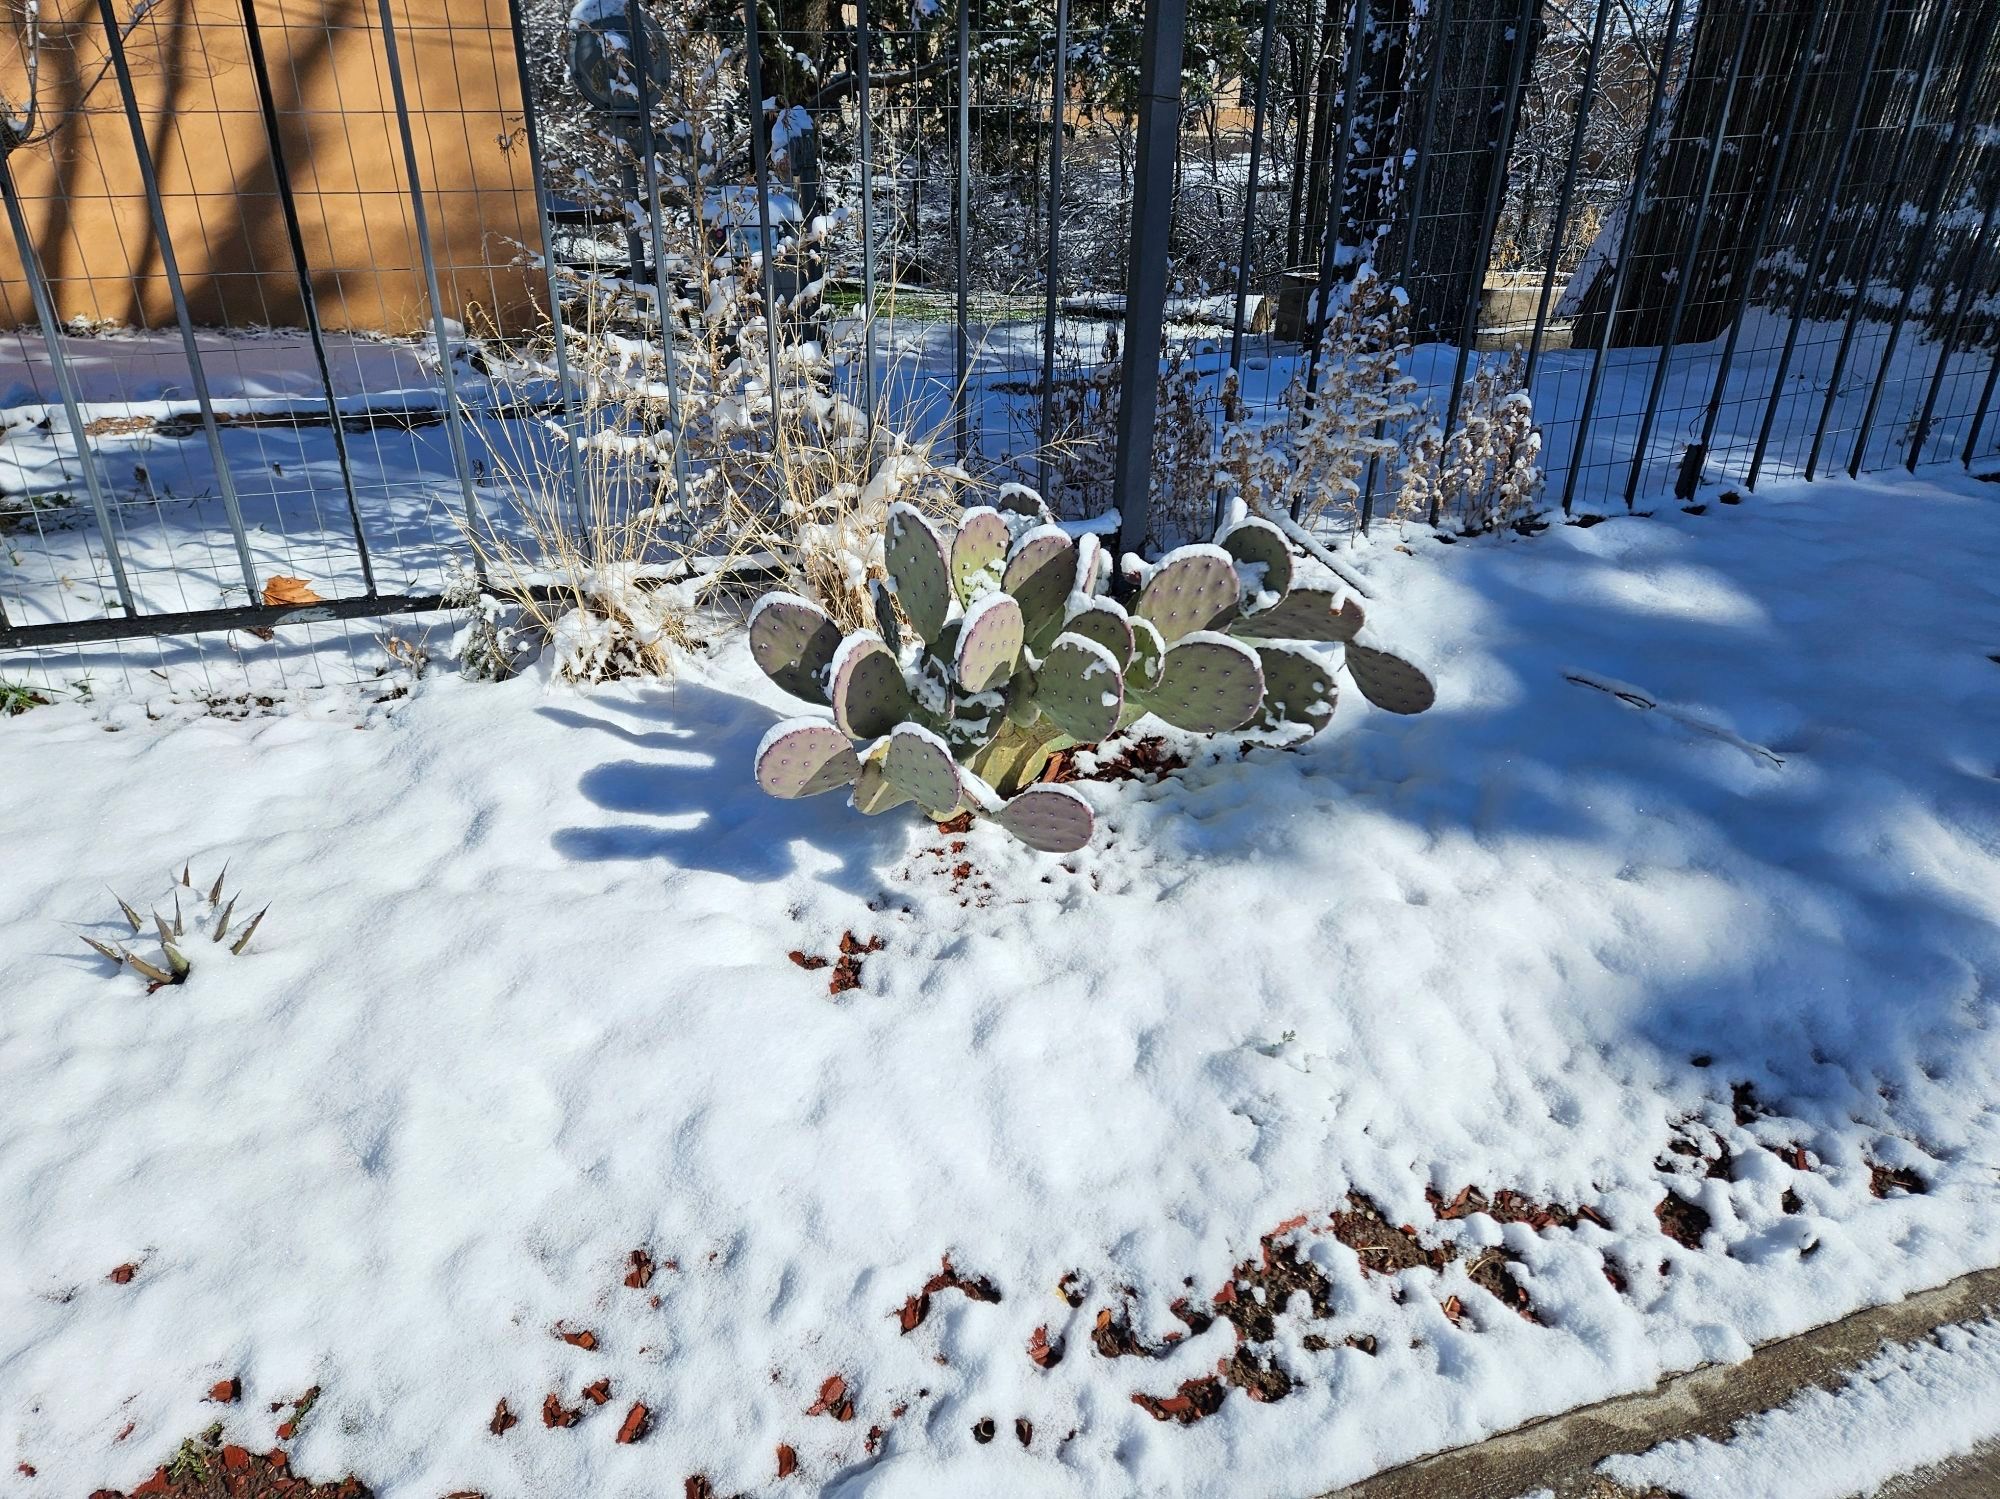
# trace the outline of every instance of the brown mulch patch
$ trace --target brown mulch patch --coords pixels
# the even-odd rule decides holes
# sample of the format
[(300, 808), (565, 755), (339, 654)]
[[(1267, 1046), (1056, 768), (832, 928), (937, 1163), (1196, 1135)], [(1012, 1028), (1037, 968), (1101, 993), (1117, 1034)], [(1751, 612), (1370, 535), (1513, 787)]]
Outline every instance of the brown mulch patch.
[(1150, 736), (1120, 745), (1115, 754), (1106, 755), (1100, 748), (1095, 766), (1087, 770), (1078, 765), (1075, 751), (1066, 751), (1052, 757), (1041, 778), (1045, 782), (1060, 784), (1082, 780), (1108, 782), (1140, 780), (1152, 782), (1185, 768), (1189, 763), (1188, 758), (1172, 749), (1163, 737)]
[(1703, 1208), (1670, 1188), (1665, 1199), (1655, 1208), (1663, 1232), (1685, 1247), (1699, 1250), (1703, 1236), (1712, 1224), (1711, 1215)]
[(929, 1278), (919, 1292), (909, 1297), (897, 1313), (902, 1333), (907, 1334), (923, 1323), (929, 1314), (932, 1296), (946, 1290), (957, 1290), (974, 1302), (997, 1304), (1002, 1300), (1000, 1291), (990, 1280), (982, 1276), (965, 1276), (956, 1271), (948, 1255), (942, 1258), (940, 1271)]
[(1890, 1167), (1875, 1163), (1870, 1163), (1870, 1191), (1876, 1198), (1885, 1198), (1895, 1193), (1914, 1195), (1924, 1194), (1928, 1189), (1926, 1181), (1913, 1169), (1905, 1167)]
[(1347, 1208), (1331, 1214), (1331, 1232), (1358, 1255), (1364, 1272), (1389, 1275), (1416, 1267), (1440, 1272), (1455, 1256), (1450, 1246), (1426, 1248), (1411, 1225), (1391, 1225), (1376, 1204), (1360, 1193), (1350, 1193)]
[(264, 1454), (221, 1442), (220, 1426), (215, 1426), (184, 1442), (171, 1460), (129, 1492), (105, 1488), (93, 1492), (89, 1499), (372, 1499), (372, 1491), (352, 1474), (335, 1482), (318, 1483), (291, 1473), (287, 1452), (277, 1447)]
[(1584, 1220), (1608, 1229), (1610, 1224), (1597, 1209), (1586, 1204), (1573, 1209), (1554, 1203), (1540, 1203), (1512, 1189), (1503, 1189), (1489, 1199), (1478, 1187), (1467, 1186), (1448, 1202), (1433, 1188), (1427, 1194), (1436, 1216), (1442, 1221), (1457, 1221), (1481, 1212), (1501, 1223), (1523, 1223), (1538, 1231), (1552, 1227), (1571, 1229)]

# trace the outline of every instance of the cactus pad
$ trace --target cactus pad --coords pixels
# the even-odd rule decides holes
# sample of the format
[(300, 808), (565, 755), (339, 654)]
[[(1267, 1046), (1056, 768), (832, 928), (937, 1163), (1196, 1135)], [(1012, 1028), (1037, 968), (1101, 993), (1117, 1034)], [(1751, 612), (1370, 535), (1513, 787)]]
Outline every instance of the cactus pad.
[(1078, 635), (1094, 641), (1108, 649), (1122, 672), (1131, 663), (1135, 644), (1133, 625), (1124, 611), (1116, 602), (1105, 598), (1092, 598), (1080, 607), (1072, 610), (1063, 627), (1063, 633)]
[(1011, 538), (1007, 524), (997, 511), (989, 507), (976, 507), (962, 513), (957, 533), (951, 544), (949, 558), (952, 583), (961, 601), (968, 606), (999, 586)]
[(850, 798), (850, 804), (863, 815), (874, 816), (911, 801), (911, 796), (889, 780), (885, 772), (886, 746), (863, 761)]
[(944, 740), (919, 726), (906, 723), (897, 727), (890, 736), (883, 768), (888, 783), (917, 803), (926, 812), (940, 817), (949, 815), (963, 798), (958, 766)]
[(1343, 598), (1325, 589), (1303, 588), (1292, 590), (1272, 608), (1243, 616), (1229, 626), (1232, 633), (1245, 638), (1309, 640), (1314, 642), (1351, 640), (1365, 620), (1360, 605), (1351, 595)]
[(837, 726), (855, 740), (873, 740), (910, 716), (915, 707), (897, 660), (878, 635), (871, 632), (859, 632), (843, 641), (833, 663), (830, 696)]
[(1037, 671), (1035, 700), (1044, 714), (1069, 738), (1083, 744), (1095, 744), (1114, 732), (1124, 705), (1123, 675), (1112, 652), (1101, 643), (1071, 633), (1060, 635)]
[(1129, 621), (1133, 634), (1133, 653), (1126, 669), (1128, 686), (1149, 688), (1159, 680), (1167, 646), (1156, 627), (1148, 620), (1134, 617)]
[(1042, 852), (1061, 854), (1077, 851), (1088, 843), (1094, 830), (1094, 815), (1085, 799), (1066, 786), (1038, 784), (1014, 797), (994, 816), (997, 823), (1023, 842)]
[(1257, 650), (1266, 688), (1255, 726), (1269, 731), (1288, 723), (1305, 725), (1313, 734), (1322, 730), (1333, 717), (1337, 699), (1337, 686), (1329, 667), (1311, 655), (1279, 646), (1258, 646)]
[(951, 575), (945, 545), (927, 519), (912, 506), (900, 502), (889, 508), (884, 547), (885, 565), (900, 604), (914, 634), (921, 640), (929, 640), (943, 627), (952, 601)]
[(1064, 611), (1077, 571), (1077, 550), (1075, 542), (1057, 526), (1032, 529), (1017, 542), (1009, 556), (1002, 579), (1002, 589), (1014, 597), (1021, 609), (1025, 640), (1032, 645), (1042, 645), (1060, 629)]
[(1197, 632), (1167, 650), (1158, 683), (1143, 692), (1145, 706), (1171, 725), (1193, 732), (1222, 733), (1244, 726), (1255, 716), (1263, 699), (1265, 686), (1258, 657), (1251, 648), (1229, 637), (1213, 632)]
[(1252, 518), (1243, 521), (1220, 538), (1220, 544), (1241, 568), (1262, 568), (1261, 579), (1254, 590), (1246, 586), (1244, 592), (1250, 599), (1261, 593), (1283, 597), (1290, 588), (1294, 569), (1290, 548), (1282, 532), (1274, 525), (1262, 519)]
[(793, 593), (766, 594), (753, 609), (748, 622), (749, 646), (758, 665), (775, 684), (792, 695), (823, 706), (829, 702), (826, 671), (841, 642), (840, 630), (820, 606)]
[(1406, 715), (1424, 712), (1435, 703), (1435, 688), (1426, 674), (1409, 662), (1387, 652), (1351, 642), (1346, 646), (1346, 666), (1356, 685), (1370, 702), (1387, 711)]
[(1031, 517), (1044, 524), (1052, 521), (1053, 517), (1041, 495), (1030, 487), (1019, 483), (1008, 483), (1000, 487), (996, 500), (999, 509), (1012, 513)]
[(1241, 587), (1232, 556), (1217, 546), (1201, 545), (1175, 549), (1153, 570), (1139, 596), (1134, 613), (1152, 623), (1169, 646), (1188, 634), (1221, 627), (1235, 614)]
[(970, 693), (986, 691), (1003, 684), (1013, 672), (1020, 657), (1024, 639), (1022, 609), (1007, 593), (990, 593), (976, 603), (966, 612), (958, 635), (955, 660), (955, 674), (963, 690)]
[(756, 783), (770, 795), (788, 799), (815, 795), (853, 784), (861, 772), (861, 764), (848, 738), (833, 725), (818, 719), (793, 719), (778, 723), (762, 738), (754, 759)]

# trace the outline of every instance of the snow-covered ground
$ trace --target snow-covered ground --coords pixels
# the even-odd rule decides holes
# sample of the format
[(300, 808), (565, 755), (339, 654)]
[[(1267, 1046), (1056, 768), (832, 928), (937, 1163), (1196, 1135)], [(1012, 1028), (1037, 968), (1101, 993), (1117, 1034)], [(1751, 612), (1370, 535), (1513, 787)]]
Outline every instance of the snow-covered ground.
[[(155, 690), (1, 720), (0, 1488), (10, 1496), (130, 1486), (210, 1420), (258, 1450), (309, 1386), (323, 1391), (291, 1447), (301, 1472), (357, 1472), (384, 1495), (657, 1495), (702, 1472), (720, 1494), (1302, 1496), (2000, 1260), (2000, 514), (1991, 485), (1897, 480), (1773, 485), (1739, 503), (1451, 544), (1383, 531), (1348, 554), (1372, 586), (1374, 623), (1436, 670), (1439, 706), (1402, 720), (1348, 696), (1328, 733), (1298, 751), (1225, 744), (1162, 781), (1079, 782), (1102, 820), (1097, 845), (1058, 861), (979, 826), (957, 840), (898, 815), (863, 821), (834, 798), (776, 803), (751, 784), (751, 749), (788, 707), (726, 634), (672, 685), (573, 692), (532, 677), (493, 687), (434, 671), (394, 703), (328, 692), (239, 720)], [(124, 933), (110, 890), (163, 913), (184, 860), (190, 917), (219, 870), (268, 916), (243, 957), (199, 939), (189, 984), (150, 995), (75, 939)], [(945, 1259), (999, 1301), (943, 1286), (911, 1305)], [(835, 994), (828, 965), (851, 934), (861, 983)], [(654, 1420), (639, 1444), (613, 1440), (632, 1401)], [(547, 1396), (588, 1414), (568, 1429), (539, 1420)], [(238, 1376), (240, 1405), (203, 1399)], [(522, 1424), (489, 1431), (502, 1398)]]
[(1941, 1328), (1934, 1339), (1890, 1347), (1853, 1372), (1837, 1389), (1813, 1389), (1778, 1408), (1742, 1422), (1724, 1441), (1697, 1439), (1670, 1443), (1638, 1456), (1614, 1458), (1603, 1466), (1611, 1477), (1633, 1488), (1662, 1487), (1691, 1499), (1841, 1499), (1873, 1491), (1891, 1479), (1974, 1450), (2000, 1436), (2000, 1324), (1990, 1321)]

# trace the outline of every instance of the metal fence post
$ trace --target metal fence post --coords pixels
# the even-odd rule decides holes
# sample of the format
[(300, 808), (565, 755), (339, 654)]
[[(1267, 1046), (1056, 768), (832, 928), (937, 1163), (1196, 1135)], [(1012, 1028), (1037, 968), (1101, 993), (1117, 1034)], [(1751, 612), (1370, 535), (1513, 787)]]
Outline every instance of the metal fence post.
[(1647, 186), (1669, 78), (1684, 8), (1684, 0), (1672, 0), (1661, 60), (1637, 156), (1632, 187), (1607, 306), (1602, 321), (1562, 497), (1564, 515), (1571, 514), (1576, 487), (1585, 458), (1589, 434), (1602, 385), (1611, 337), (1631, 267), (1632, 251), (1640, 219), (1645, 211)]
[(1343, 240), (1346, 186), (1351, 162), (1354, 119), (1359, 88), (1361, 59), (1368, 33), (1368, 0), (1351, 0), (1353, 10), (1342, 74), (1342, 102), (1334, 160), (1330, 174), (1328, 204), (1322, 241), (1320, 265), (1315, 285), (1313, 315), (1308, 324), (1312, 332), (1307, 364), (1304, 411), (1311, 411), (1317, 390), (1320, 359), (1329, 317), (1336, 258)]
[(99, 11), (139, 169), (164, 276), (172, 300), (220, 496), (227, 515), (249, 601), (257, 604), (261, 597), (234, 482), (221, 441), (210, 392), (173, 246), (155, 165), (137, 100), (119, 25), (110, 0), (99, 0)]
[(526, 61), (524, 26), (520, 0), (508, 0), (511, 40), (520, 91), (532, 189), (535, 198), (539, 235), (549, 297), (549, 310), (555, 362), (567, 432), (568, 467), (579, 537), (587, 549), (590, 545), (586, 482), (582, 465), (583, 414), (581, 397), (571, 379), (566, 331), (544, 171), (539, 116), (534, 97), (532, 78)]
[[(1865, 308), (1877, 258), (1895, 206), (1885, 201), (1878, 209), (1860, 261), (1856, 289), (1827, 384), (1827, 391), (1806, 463), (1805, 477), (1808, 482), (1816, 476), (1818, 461), (1839, 395), (1840, 385)], [(1933, 22), (1924, 64), (1911, 100), (1909, 116), (1902, 129), (1887, 180), (1887, 193), (1899, 191), (1910, 147), (1929, 92), (1952, 7), (1941, 5)]]
[[(641, 171), (653, 264), (655, 308), (659, 323), (669, 420), (673, 429), (671, 460), (677, 500), (683, 516), (691, 517), (692, 509), (688, 489), (686, 439), (681, 407), (673, 321), (673, 294), (666, 261), (657, 158), (658, 143), (653, 121), (652, 62), (640, 0), (626, 0), (626, 14), (637, 95)], [(776, 389), (773, 385), (774, 441), (776, 428)], [(704, 208), (697, 193), (697, 224)], [(766, 261), (773, 253), (767, 234)]]
[(11, 150), (0, 149), (0, 192), (46, 347), (74, 449), (104, 547), (122, 610), (130, 618), (138, 612), (111, 519), (104, 485), (88, 441), (74, 377), (61, 344), (62, 331), (51, 291), (48, 287), (11, 171)]
[(363, 525), (342, 416), (335, 393), (308, 257), (305, 247), (254, 0), (240, 0), (247, 47), (267, 139), (271, 167), (299, 290), (301, 308), (322, 386), (337, 461), (367, 595), (374, 596), (378, 591)]
[(1784, 387), (1834, 221), (1836, 207), (1845, 184), (1870, 92), (1870, 78), (1880, 51), (1893, 0), (1878, 0), (1868, 45), (1858, 75), (1860, 81), (1828, 181), (1810, 255), (1805, 258), (1796, 289), (1788, 331), (1780, 355), (1744, 486), (1755, 489), (1784, 394)]
[(857, 0), (856, 65), (858, 83), (862, 253), (864, 292), (863, 338), (863, 386), (870, 432), (876, 420), (879, 394), (877, 381), (876, 266), (874, 214), (871, 66), (871, 30), (869, 0)]
[(1052, 86), (1049, 186), (1039, 439), (1040, 452), (1039, 475), (1044, 499), (1049, 489), (1048, 454), (1053, 442), (1054, 384), (1060, 285), (1063, 133), (1065, 128), (1069, 13), (1069, 0), (1057, 0), (1056, 39)]
[[(386, 63), (398, 125), (415, 231), (431, 307), (431, 324), (440, 362), (448, 440), (462, 493), (466, 524), (476, 529), (482, 518), (475, 494), (447, 328), (406, 93), (389, 0), (378, 0)], [(476, 546), (474, 550), (475, 575), (484, 580), (484, 561)], [(108, 9), (110, 0), (99, 0)]]
[(1646, 462), (1647, 451), (1686, 308), (1690, 282), (1708, 216), (1730, 116), (1741, 77), (1756, 12), (1752, 9), (1743, 12), (1740, 32), (1733, 50), (1716, 121), (1707, 144), (1707, 159), (1693, 219), (1677, 271), (1669, 317), (1652, 376), (1624, 492), (1626, 507), (1632, 508)]
[(1996, 351), (1995, 357), (1989, 369), (1961, 454), (1962, 466), (1969, 468), (1979, 441), (1995, 393), (1996, 385), (2000, 385), (2000, 351)]
[(767, 363), (772, 415), (772, 439), (774, 453), (781, 445), (779, 395), (780, 391), (778, 343), (779, 331), (774, 275), (775, 237), (771, 218), (769, 165), (762, 81), (759, 0), (743, 0), (746, 23), (746, 78), (750, 93), (750, 141), (759, 213), (761, 291), (765, 307), (767, 330)]
[(1848, 465), (1849, 477), (1856, 477), (1860, 472), (1868, 440), (1879, 411), (1887, 377), (1929, 250), (1951, 178), (1968, 147), (1978, 85), (1983, 81), (1974, 60), (1985, 59), (2000, 12), (1989, 4), (1984, 25), (1968, 57), (1968, 62), (1952, 124), (1952, 144), (1938, 159), (1927, 194), (1916, 244), (1910, 252), (1907, 271)]
[(958, 455), (963, 461), (970, 449), (970, 415), (966, 396), (970, 372), (968, 324), (970, 133), (971, 115), (969, 65), (971, 0), (958, 0), (956, 21), (957, 143), (955, 173), (956, 384), (954, 394)]
[[(1253, 108), (1253, 121), (1241, 242), (1238, 260), (1236, 293), (1228, 368), (1240, 371), (1257, 218), (1262, 139), (1268, 114), (1269, 78), (1276, 28), (1277, 0), (1265, 0)], [(1060, 0), (1066, 10), (1067, 0)]]
[(1186, 0), (1146, 0), (1140, 59), (1135, 186), (1129, 247), (1126, 298), (1127, 330), (1116, 441), (1113, 502), (1120, 514), (1119, 547), (1124, 552), (1139, 552), (1148, 529), (1151, 473), (1168, 271), (1168, 245), (1173, 215), (1173, 186), (1181, 110), (1182, 70)]
[(1968, 252), (1959, 297), (1928, 384), (1923, 408), (1913, 430), (1905, 464), (1906, 470), (1914, 472), (1931, 432), (1936, 407), (1950, 362), (1955, 354), (1977, 292), (1986, 250), (1991, 243), (1996, 216), (2000, 216), (2000, 173), (1996, 173), (1989, 190), (1986, 206), (1973, 241)]
[(1534, 373), (1541, 351), (1553, 298), (1554, 282), (1572, 207), (1579, 165), (1582, 160), (1589, 118), (1598, 81), (1605, 36), (1614, 0), (1598, 0), (1572, 136), (1552, 224), (1534, 327), (1524, 363), (1523, 387), (1531, 389)]

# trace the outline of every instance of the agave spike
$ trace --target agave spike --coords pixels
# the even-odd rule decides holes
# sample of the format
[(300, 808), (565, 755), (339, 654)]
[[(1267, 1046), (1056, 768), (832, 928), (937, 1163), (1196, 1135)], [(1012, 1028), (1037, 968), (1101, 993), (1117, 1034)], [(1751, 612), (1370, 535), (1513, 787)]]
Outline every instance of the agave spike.
[(174, 933), (156, 910), (152, 914), (159, 939), (163, 944), (171, 941)]
[(222, 909), (213, 941), (219, 943), (223, 941), (227, 933), (234, 906), (240, 896), (232, 894), (226, 906)]
[(128, 952), (125, 956), (125, 962), (135, 970), (157, 985), (169, 985), (175, 982), (174, 976), (141, 959), (135, 954)]
[(179, 884), (183, 886), (191, 888), (191, 862), (185, 861)]
[(97, 952), (117, 965), (123, 965), (125, 955), (122, 951), (86, 934), (78, 934), (83, 941)]
[(211, 906), (219, 905), (227, 872), (228, 865), (225, 861), (225, 866), (210, 890), (207, 898)]
[(173, 936), (179, 937), (184, 935), (184, 925), (179, 896), (177, 889), (173, 895), (175, 915), (173, 925)]
[(164, 945), (163, 949), (168, 961), (175, 983), (184, 982), (191, 970), (191, 962), (172, 943)]
[(258, 912), (250, 921), (231, 949), (232, 955), (241, 955), (270, 907), (268, 905)]
[(113, 892), (116, 901), (129, 925), (131, 931), (136, 935), (142, 928), (142, 922), (136, 910), (127, 902)]

